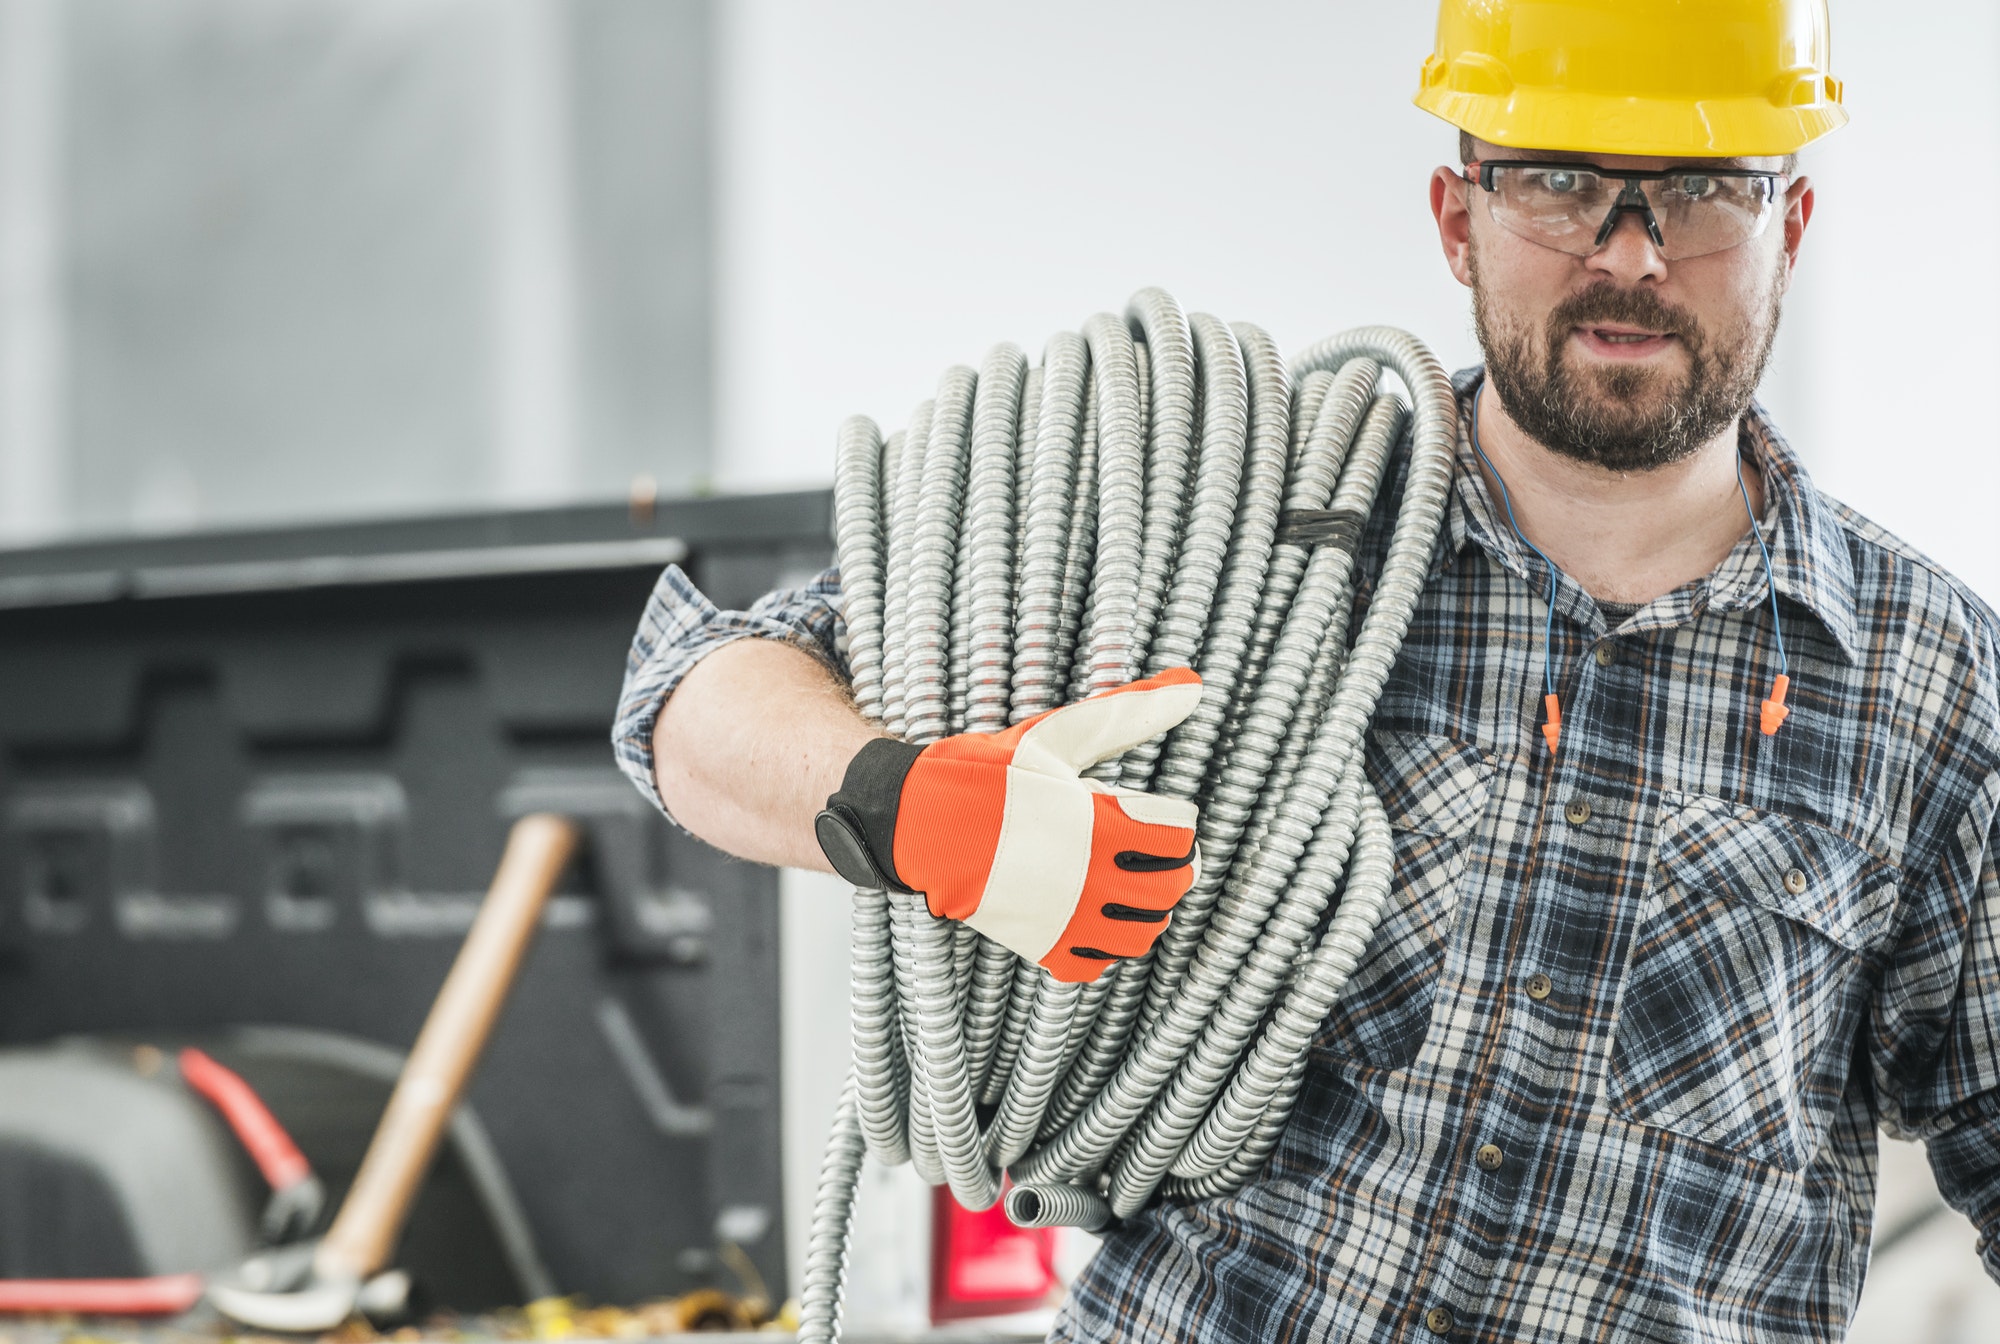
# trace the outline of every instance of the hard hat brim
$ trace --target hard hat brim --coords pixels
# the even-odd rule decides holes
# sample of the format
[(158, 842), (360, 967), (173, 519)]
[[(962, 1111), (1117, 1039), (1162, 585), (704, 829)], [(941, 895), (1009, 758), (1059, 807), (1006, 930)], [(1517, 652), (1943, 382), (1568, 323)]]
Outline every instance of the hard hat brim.
[(1825, 98), (1801, 106), (1780, 106), (1761, 98), (1716, 99), (1688, 102), (1518, 88), (1506, 94), (1468, 92), (1437, 85), (1420, 88), (1413, 101), (1418, 106), (1487, 143), (1514, 148), (1645, 156), (1739, 158), (1787, 155), (1848, 123), (1848, 115), (1838, 102)]

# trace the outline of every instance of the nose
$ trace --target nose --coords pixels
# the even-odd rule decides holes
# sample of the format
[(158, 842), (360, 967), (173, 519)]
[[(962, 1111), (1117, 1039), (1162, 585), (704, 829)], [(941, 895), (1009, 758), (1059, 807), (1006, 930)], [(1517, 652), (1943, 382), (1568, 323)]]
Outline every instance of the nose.
[(1663, 280), (1666, 275), (1666, 260), (1651, 237), (1642, 214), (1633, 210), (1624, 210), (1617, 214), (1609, 235), (1598, 250), (1585, 259), (1585, 266), (1625, 285), (1645, 280)]

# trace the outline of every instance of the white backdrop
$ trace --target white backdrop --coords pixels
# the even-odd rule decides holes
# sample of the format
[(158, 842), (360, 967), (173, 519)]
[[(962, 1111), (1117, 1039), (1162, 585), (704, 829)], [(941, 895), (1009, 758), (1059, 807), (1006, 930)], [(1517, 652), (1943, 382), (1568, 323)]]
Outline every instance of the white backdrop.
[[(730, 0), (719, 12), (717, 483), (738, 489), (826, 481), (837, 423), (858, 410), (896, 428), (952, 362), (974, 363), (1000, 338), (1029, 349), (1145, 284), (1163, 284), (1190, 307), (1265, 325), (1287, 351), (1356, 323), (1391, 322), (1416, 331), (1454, 367), (1475, 357), (1466, 299), (1441, 262), (1427, 211), (1426, 175), (1455, 154), (1455, 134), (1408, 103), (1436, 10), (1428, 3), (1242, 2), (932, 4), (914, 0)], [(2000, 530), (1987, 523), (2000, 473), (1978, 389), (2000, 350), (1993, 314), (2000, 285), (1985, 248), (1999, 191), (2000, 82), (1983, 74), (2000, 45), (2000, 11), (1987, 0), (1834, 0), (1835, 60), (1855, 123), (1806, 154), (1821, 197), (1765, 396), (1823, 485), (1942, 561), (1988, 598), (2000, 597)]]

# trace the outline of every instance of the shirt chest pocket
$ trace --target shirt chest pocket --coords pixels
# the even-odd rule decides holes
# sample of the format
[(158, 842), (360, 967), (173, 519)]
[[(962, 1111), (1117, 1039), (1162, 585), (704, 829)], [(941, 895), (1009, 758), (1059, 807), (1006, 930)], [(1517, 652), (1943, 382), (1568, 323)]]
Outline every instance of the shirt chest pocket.
[(1665, 795), (1654, 866), (1638, 919), (1609, 1068), (1606, 1098), (1614, 1110), (1634, 1120), (1792, 1171), (1803, 1167), (1818, 1147), (1828, 1117), (1846, 1086), (1854, 1036), (1867, 993), (1867, 953), (1885, 934), (1896, 900), (1896, 869), (1840, 836), (1819, 827), (1710, 798)]
[(1389, 903), (1367, 951), (1330, 1014), (1317, 1043), (1323, 1051), (1373, 1067), (1392, 1069), (1407, 1066), (1416, 1057), (1426, 1034), (1472, 836), (1488, 802), (1494, 765), (1476, 748), (1447, 736), (1377, 731), (1369, 737), (1366, 768), (1389, 817), (1395, 850), (1395, 871)]

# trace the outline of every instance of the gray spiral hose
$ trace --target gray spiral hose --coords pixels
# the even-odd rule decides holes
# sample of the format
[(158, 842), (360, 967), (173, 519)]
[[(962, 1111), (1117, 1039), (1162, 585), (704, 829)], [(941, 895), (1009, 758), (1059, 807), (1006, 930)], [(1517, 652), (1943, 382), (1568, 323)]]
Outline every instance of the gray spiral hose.
[[(888, 1165), (908, 1161), (972, 1210), (992, 1206), (1008, 1173), (1007, 1213), (1018, 1225), (1100, 1227), (1165, 1194), (1194, 1199), (1236, 1190), (1268, 1159), (1293, 1108), (1312, 1037), (1365, 952), (1389, 896), (1393, 860), (1386, 816), (1362, 770), (1363, 737), (1418, 600), (1446, 503), (1456, 432), (1456, 406), (1446, 373), (1422, 343), (1390, 327), (1361, 328), (1311, 347), (1289, 370), (1261, 329), (1183, 312), (1165, 291), (1145, 289), (1126, 308), (1051, 339), (1037, 369), (1012, 345), (997, 346), (979, 371), (954, 367), (896, 437), (857, 417), (840, 433), (835, 515), (855, 697), (862, 714), (920, 745), (960, 731), (992, 732), (1071, 699), (1174, 666), (1195, 666), (1204, 680), (1201, 704), (1174, 732), (1092, 772), (1095, 778), (1196, 802), (1202, 870), (1152, 954), (1113, 966), (1089, 986), (1068, 985), (959, 924), (931, 917), (921, 895), (855, 892), (853, 1058), (819, 1184), (801, 1298), (801, 1341), (838, 1340), (853, 1201), (864, 1153)], [(1354, 630), (1356, 543), (1405, 428), (1414, 445), (1383, 568)], [(1381, 388), (1385, 372), (1399, 379), (1410, 401)]]

